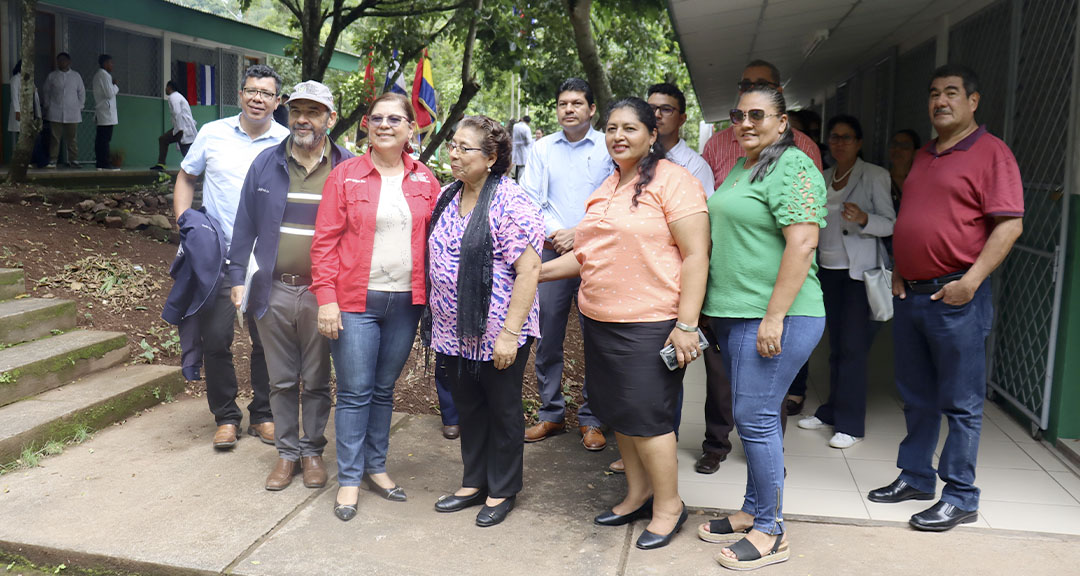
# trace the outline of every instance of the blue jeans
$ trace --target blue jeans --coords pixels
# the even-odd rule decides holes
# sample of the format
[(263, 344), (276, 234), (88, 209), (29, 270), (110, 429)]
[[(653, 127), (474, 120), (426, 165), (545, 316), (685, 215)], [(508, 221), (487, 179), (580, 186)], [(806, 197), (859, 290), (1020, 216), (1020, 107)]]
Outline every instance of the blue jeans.
[[(980, 491), (974, 484), (986, 384), (986, 339), (990, 332), (993, 315), (990, 279), (978, 288), (971, 302), (958, 307), (931, 300), (930, 295), (908, 292), (905, 299), (894, 298), (894, 339), (896, 384), (904, 405), (907, 433), (899, 448), (897, 466), (902, 469), (901, 478), (920, 491), (935, 492), (937, 474), (945, 483), (941, 500), (967, 511), (978, 510)], [(932, 460), (939, 436), (941, 417), (945, 414), (949, 430), (935, 473)]]
[(824, 317), (789, 316), (784, 319), (780, 354), (773, 358), (763, 358), (756, 350), (757, 334), (761, 319), (719, 318), (712, 320), (712, 329), (720, 346), (731, 381), (734, 419), (747, 459), (747, 485), (742, 511), (754, 517), (754, 528), (767, 534), (781, 534), (784, 530), (782, 512), (784, 475), (783, 442), (780, 420), (783, 400), (795, 376), (817, 345), (824, 331), (825, 321)]
[(331, 340), (331, 351), (337, 378), (337, 400), (335, 422), (339, 486), (359, 486), (364, 472), (371, 474), (385, 472), (393, 404), (394, 385), (410, 353), (423, 306), (412, 304), (411, 292), (382, 292), (368, 290), (366, 311), (361, 313), (341, 312), (343, 328), (337, 340)]
[[(573, 278), (541, 283), (538, 288), (540, 332), (542, 336), (536, 348), (535, 363), (538, 390), (541, 400), (541, 406), (538, 412), (539, 421), (561, 423), (565, 420), (565, 402), (562, 385), (562, 379), (564, 362), (563, 347), (571, 304), (577, 293), (581, 279)], [(602, 426), (589, 408), (586, 387), (582, 386), (583, 401), (577, 412), (579, 426)], [(544, 263), (559, 256), (554, 250), (544, 249), (542, 257)]]

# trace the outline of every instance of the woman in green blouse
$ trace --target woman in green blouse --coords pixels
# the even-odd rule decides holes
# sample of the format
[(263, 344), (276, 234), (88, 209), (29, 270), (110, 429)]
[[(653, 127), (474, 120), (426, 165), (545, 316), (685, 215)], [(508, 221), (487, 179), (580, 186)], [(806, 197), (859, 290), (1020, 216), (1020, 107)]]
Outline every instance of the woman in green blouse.
[(715, 558), (724, 567), (745, 570), (785, 561), (790, 555), (782, 515), (784, 468), (780, 410), (789, 385), (818, 342), (824, 329), (824, 307), (814, 258), (819, 228), (825, 226), (826, 187), (811, 159), (795, 147), (782, 93), (769, 86), (755, 86), (741, 96), (738, 108), (731, 110), (731, 119), (746, 154), (708, 201), (712, 240), (709, 280), (703, 314), (707, 316), (724, 358), (732, 386), (734, 417), (747, 459), (748, 477), (744, 502), (739, 513), (700, 526), (698, 535), (706, 541), (732, 543)]

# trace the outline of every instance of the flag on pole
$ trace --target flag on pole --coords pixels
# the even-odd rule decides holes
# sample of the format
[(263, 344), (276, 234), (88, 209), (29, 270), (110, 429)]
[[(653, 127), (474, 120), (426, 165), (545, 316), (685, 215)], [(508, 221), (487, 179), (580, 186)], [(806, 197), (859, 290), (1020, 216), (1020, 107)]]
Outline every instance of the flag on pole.
[[(365, 111), (376, 96), (376, 85), (374, 76), (373, 59), (374, 48), (372, 47), (370, 51), (368, 60), (364, 70), (364, 76), (362, 94), (362, 100)], [(361, 120), (360, 131), (366, 132), (368, 120), (366, 113)], [(358, 134), (358, 141), (361, 139)]]
[[(383, 92), (394, 92), (408, 96), (409, 92), (406, 87), (403, 73), (397, 74), (401, 67), (398, 58), (398, 50), (394, 49), (392, 55), (392, 61), (384, 83)], [(396, 80), (393, 78), (397, 76)]]
[(426, 49), (417, 65), (412, 92), (412, 103), (417, 115), (417, 123), (421, 133), (425, 132), (434, 127), (437, 108), (436, 95), (433, 83), (433, 77), (430, 59)]

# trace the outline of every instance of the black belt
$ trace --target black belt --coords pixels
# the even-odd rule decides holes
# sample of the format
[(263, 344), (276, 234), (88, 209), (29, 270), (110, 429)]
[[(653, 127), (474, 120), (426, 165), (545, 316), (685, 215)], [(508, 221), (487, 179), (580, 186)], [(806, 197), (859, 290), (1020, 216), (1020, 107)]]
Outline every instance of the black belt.
[(280, 273), (275, 272), (274, 277), (278, 279), (282, 283), (291, 286), (309, 286), (312, 282), (312, 276), (298, 275), (286, 273)]
[(966, 274), (967, 270), (963, 270), (927, 280), (921, 280), (917, 281), (911, 280), (905, 280), (905, 284), (908, 290), (917, 294), (933, 294), (941, 290), (948, 283), (962, 278)]

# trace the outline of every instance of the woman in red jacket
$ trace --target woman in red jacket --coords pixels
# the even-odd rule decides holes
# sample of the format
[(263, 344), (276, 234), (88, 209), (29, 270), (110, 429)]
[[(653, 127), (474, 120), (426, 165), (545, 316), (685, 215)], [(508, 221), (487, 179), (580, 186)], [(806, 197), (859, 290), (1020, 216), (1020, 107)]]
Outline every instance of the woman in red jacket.
[(360, 485), (391, 501), (405, 501), (406, 493), (389, 478), (385, 467), (395, 383), (409, 355), (425, 299), (426, 235), (430, 216), (441, 189), (431, 170), (410, 157), (405, 148), (415, 132), (415, 112), (406, 97), (388, 92), (376, 99), (368, 110), (369, 152), (340, 164), (329, 176), (320, 201), (311, 251), (313, 284), (309, 287), (319, 303), (319, 332), (331, 339), (331, 351), (337, 378), (337, 404), (335, 416), (339, 486), (334, 513), (345, 522), (355, 517)]

